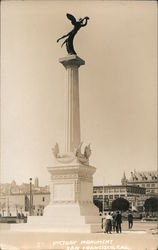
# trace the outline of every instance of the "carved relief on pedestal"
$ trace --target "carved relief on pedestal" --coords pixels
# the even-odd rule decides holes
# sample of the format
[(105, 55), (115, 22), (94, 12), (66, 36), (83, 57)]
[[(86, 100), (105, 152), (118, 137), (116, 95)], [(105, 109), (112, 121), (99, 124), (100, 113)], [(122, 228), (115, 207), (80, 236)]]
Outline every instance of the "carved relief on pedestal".
[(55, 182), (57, 183), (53, 183), (52, 192), (53, 190), (53, 202), (74, 202), (75, 198), (75, 194), (74, 190), (75, 192), (74, 183), (72, 182), (66, 182), (68, 183), (64, 182), (63, 183), (59, 182), (61, 183)]
[(82, 154), (81, 149), (83, 143), (80, 143), (79, 147), (72, 152), (61, 153), (59, 149), (59, 146), (57, 142), (54, 147), (53, 149), (52, 147), (53, 154), (57, 162), (64, 164), (75, 162), (80, 163), (84, 165), (89, 165), (89, 160), (91, 153), (91, 151), (90, 144), (86, 146), (85, 145), (84, 151)]
[(63, 154), (65, 153), (60, 153), (59, 150), (59, 146), (57, 142), (54, 147), (53, 149), (52, 147), (53, 154), (56, 160), (60, 163), (67, 163), (65, 164), (73, 162), (75, 159), (75, 154), (73, 152), (67, 153)]
[(76, 151), (76, 155), (78, 162), (85, 165), (89, 165), (89, 158), (91, 154), (91, 151), (90, 144), (86, 146), (85, 145), (84, 153), (81, 153), (81, 148), (83, 143), (80, 143), (80, 144)]

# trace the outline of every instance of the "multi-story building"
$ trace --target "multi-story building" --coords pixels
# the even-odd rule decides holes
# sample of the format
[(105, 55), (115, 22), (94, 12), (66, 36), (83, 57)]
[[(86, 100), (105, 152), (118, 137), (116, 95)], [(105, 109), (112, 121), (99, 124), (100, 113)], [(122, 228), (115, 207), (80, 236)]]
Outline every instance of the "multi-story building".
[(120, 197), (127, 199), (130, 203), (130, 206), (131, 208), (136, 207), (142, 207), (144, 203), (146, 191), (147, 190), (143, 187), (141, 187), (133, 185), (108, 185), (104, 186), (94, 186), (93, 191), (93, 198), (96, 199), (101, 200), (99, 201), (104, 202), (104, 208), (106, 209), (110, 209), (112, 204), (112, 201)]
[(122, 179), (122, 184), (126, 183), (126, 184), (130, 185), (134, 186), (133, 185), (146, 188), (146, 193), (147, 197), (151, 197), (158, 196), (158, 175), (157, 171), (147, 171), (141, 172), (133, 171), (135, 172), (131, 172), (131, 175), (129, 179), (126, 178), (125, 173)]
[[(30, 192), (30, 185), (29, 181), (28, 183), (23, 183), (20, 185), (16, 184), (15, 180), (14, 180), (10, 183), (1, 183), (0, 186), (0, 194), (3, 195), (11, 194), (16, 193), (16, 194), (19, 193), (28, 193)], [(31, 185), (32, 186), (32, 190), (35, 194), (36, 191), (36, 193), (41, 192), (49, 192), (49, 187), (48, 185), (44, 186), (39, 186), (39, 181), (37, 177), (35, 179), (35, 183)]]
[[(30, 211), (30, 206), (31, 208), (31, 214), (34, 215), (43, 215), (43, 208), (49, 204), (50, 196), (49, 188), (48, 186), (40, 187), (39, 184), (38, 178), (35, 179), (35, 184), (31, 184), (31, 191), (30, 188), (30, 183), (24, 183), (20, 185), (17, 185), (15, 181), (12, 181), (11, 184), (1, 184), (0, 189), (0, 214), (6, 216), (13, 215), (17, 215), (17, 213), (21, 213), (28, 214)], [(30, 203), (30, 194), (32, 198)]]
[[(30, 194), (24, 193), (14, 193), (2, 197), (1, 195), (0, 200), (0, 211), (1, 215), (9, 216), (11, 214), (12, 216), (16, 216), (19, 213), (29, 214), (30, 208)], [(43, 215), (43, 213), (44, 207), (45, 207), (49, 204), (50, 198), (50, 194), (49, 192), (47, 193), (32, 193), (32, 200), (31, 205), (32, 215)]]
[(4, 214), (6, 207), (6, 196), (5, 195), (1, 195), (0, 193), (0, 214), (4, 216)]

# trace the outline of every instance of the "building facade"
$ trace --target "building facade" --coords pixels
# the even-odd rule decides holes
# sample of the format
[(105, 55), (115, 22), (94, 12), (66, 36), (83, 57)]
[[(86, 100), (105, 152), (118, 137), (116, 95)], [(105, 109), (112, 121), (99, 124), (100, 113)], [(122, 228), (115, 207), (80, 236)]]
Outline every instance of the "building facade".
[[(50, 195), (49, 188), (48, 186), (40, 187), (38, 178), (36, 176), (34, 183), (35, 184), (31, 183), (31, 191), (30, 188), (30, 183), (22, 183), (21, 185), (17, 185), (15, 181), (13, 181), (10, 183), (5, 183), (0, 185), (0, 214), (4, 216), (8, 216), (10, 215), (15, 216), (19, 213), (30, 214), (30, 207), (31, 209), (31, 215), (43, 215), (43, 213), (44, 207), (48, 205), (50, 200)], [(31, 203), (30, 200), (30, 194), (31, 196)]]
[(133, 185), (108, 185), (106, 186), (94, 186), (93, 191), (93, 198), (99, 200), (103, 203), (104, 203), (104, 209), (106, 210), (111, 209), (112, 204), (113, 200), (114, 200), (121, 197), (126, 199), (128, 200), (130, 204), (130, 208), (134, 209), (139, 207), (141, 211), (142, 209), (143, 204), (144, 205), (146, 190), (144, 187), (141, 187)]
[(133, 185), (146, 188), (146, 195), (147, 197), (151, 197), (158, 196), (158, 175), (157, 171), (148, 171), (140, 172), (134, 171), (133, 173), (132, 171), (129, 179), (126, 178), (125, 173), (122, 179), (122, 184), (126, 183), (126, 184), (130, 185), (134, 186)]
[[(1, 215), (5, 216), (9, 216), (10, 215), (15, 216), (19, 213), (24, 213), (25, 215), (28, 214), (29, 216), (30, 206), (30, 194), (24, 193), (13, 193), (15, 194), (10, 194), (5, 196), (1, 196), (0, 199), (0, 211)], [(50, 194), (49, 192), (47, 193), (32, 193), (32, 203), (31, 207), (32, 215), (42, 216), (44, 208), (49, 204), (50, 198)]]

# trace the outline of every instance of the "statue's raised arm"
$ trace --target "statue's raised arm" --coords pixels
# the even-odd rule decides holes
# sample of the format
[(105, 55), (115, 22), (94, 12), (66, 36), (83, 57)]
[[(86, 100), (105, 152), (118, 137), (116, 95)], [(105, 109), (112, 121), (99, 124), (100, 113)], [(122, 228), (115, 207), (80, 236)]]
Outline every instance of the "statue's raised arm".
[(78, 22), (77, 20), (76, 22), (76, 18), (72, 15), (70, 14), (66, 14), (67, 17), (71, 22), (74, 27), (69, 33), (59, 38), (57, 41), (58, 42), (62, 39), (66, 37), (67, 37), (63, 43), (62, 42), (61, 48), (65, 43), (66, 45), (66, 47), (68, 54), (76, 54), (75, 49), (74, 51), (73, 40), (74, 38), (77, 33), (81, 27), (82, 27), (86, 26), (89, 19), (89, 17), (87, 17), (87, 16), (82, 19), (81, 17)]
[[(86, 16), (86, 17), (82, 19), (82, 23), (82, 27), (86, 26), (89, 19), (90, 18)], [(84, 20), (86, 22), (83, 23)]]

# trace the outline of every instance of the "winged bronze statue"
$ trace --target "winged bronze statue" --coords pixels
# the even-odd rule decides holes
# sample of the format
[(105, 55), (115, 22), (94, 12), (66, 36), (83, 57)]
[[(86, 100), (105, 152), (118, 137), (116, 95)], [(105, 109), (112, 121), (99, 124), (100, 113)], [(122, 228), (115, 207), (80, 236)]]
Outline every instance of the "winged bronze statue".
[(66, 47), (68, 54), (77, 54), (74, 49), (73, 42), (75, 36), (81, 27), (82, 27), (86, 26), (88, 21), (89, 17), (80, 18), (79, 21), (76, 21), (76, 19), (73, 15), (69, 14), (66, 14), (67, 17), (71, 22), (74, 27), (69, 33), (59, 38), (57, 41), (58, 42), (62, 39), (66, 37), (67, 37), (63, 43), (62, 42), (61, 48), (65, 43), (66, 45)]

